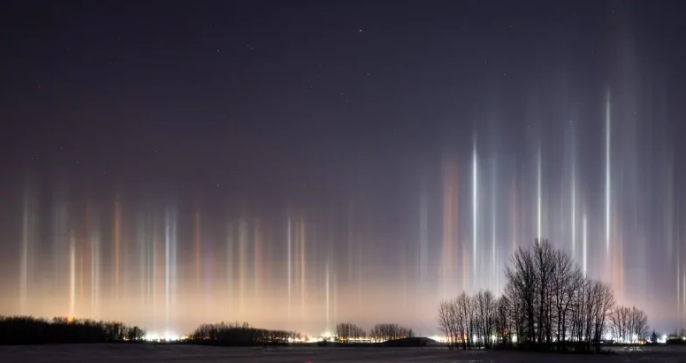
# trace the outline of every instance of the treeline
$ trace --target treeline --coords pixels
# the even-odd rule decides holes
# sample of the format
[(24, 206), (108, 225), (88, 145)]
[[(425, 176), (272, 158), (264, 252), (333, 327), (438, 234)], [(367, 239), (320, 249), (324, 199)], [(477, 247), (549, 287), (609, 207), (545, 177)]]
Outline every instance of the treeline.
[(248, 323), (241, 324), (237, 323), (229, 324), (223, 322), (216, 324), (204, 324), (198, 327), (189, 337), (191, 342), (195, 343), (216, 345), (235, 346), (274, 345), (284, 345), (289, 343), (289, 340), (301, 339), (302, 337), (299, 333), (279, 330), (270, 330), (251, 327)]
[[(629, 308), (622, 306), (618, 306), (610, 313), (610, 327), (612, 334), (618, 342), (625, 343), (636, 343), (641, 339), (648, 335), (649, 327), (647, 321), (647, 315), (641, 310), (634, 307)], [(657, 339), (655, 334), (655, 340)]]
[[(607, 284), (587, 278), (569, 256), (562, 251), (554, 249), (548, 241), (536, 241), (530, 248), (520, 248), (514, 253), (510, 262), (506, 267), (506, 285), (502, 296), (496, 297), (489, 291), (481, 291), (472, 297), (464, 293), (454, 299), (441, 302), (438, 311), (438, 325), (446, 336), (449, 349), (468, 349), (473, 347), (516, 346), (526, 349), (564, 351), (570, 350), (583, 351), (599, 350), (604, 333), (611, 332), (611, 327), (634, 340), (642, 338), (648, 330), (647, 317), (638, 309), (631, 310), (631, 325), (624, 320), (625, 308), (616, 307), (612, 290)], [(615, 326), (613, 309), (620, 318)]]
[(97, 321), (86, 319), (71, 319), (60, 317), (54, 318), (50, 321), (39, 318), (19, 316), (11, 317), (0, 316), (0, 344), (5, 345), (61, 343), (96, 343), (130, 341), (138, 341), (143, 339), (145, 332), (136, 326), (129, 327), (120, 322)]
[(386, 323), (382, 324), (378, 324), (373, 327), (370, 332), (370, 337), (372, 341), (381, 342), (398, 339), (414, 337), (414, 333), (412, 329), (393, 323)]
[(340, 323), (336, 325), (335, 340), (343, 343), (347, 343), (353, 341), (365, 340), (367, 336), (366, 331), (362, 328), (352, 323)]
[[(666, 336), (665, 343), (672, 345), (686, 345), (686, 329), (683, 328), (677, 332), (676, 328), (673, 333)], [(657, 341), (658, 338), (656, 333), (654, 331), (650, 339), (653, 341)]]
[(368, 334), (364, 329), (353, 323), (340, 323), (336, 325), (335, 340), (342, 343), (347, 343), (351, 341), (355, 341), (366, 340), (374, 342), (383, 342), (391, 340), (415, 337), (412, 329), (393, 323), (384, 323), (374, 325)]

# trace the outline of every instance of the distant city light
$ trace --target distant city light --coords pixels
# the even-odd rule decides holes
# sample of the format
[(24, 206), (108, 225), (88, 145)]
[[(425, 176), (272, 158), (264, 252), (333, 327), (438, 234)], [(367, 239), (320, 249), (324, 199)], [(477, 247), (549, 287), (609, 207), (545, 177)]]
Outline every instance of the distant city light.
[(444, 343), (447, 341), (447, 338), (443, 336), (433, 335), (434, 336), (430, 336), (429, 338), (439, 342)]
[(180, 336), (172, 332), (166, 332), (163, 334), (153, 332), (146, 334), (143, 338), (143, 340), (153, 342), (171, 342), (183, 340), (188, 338), (185, 336)]

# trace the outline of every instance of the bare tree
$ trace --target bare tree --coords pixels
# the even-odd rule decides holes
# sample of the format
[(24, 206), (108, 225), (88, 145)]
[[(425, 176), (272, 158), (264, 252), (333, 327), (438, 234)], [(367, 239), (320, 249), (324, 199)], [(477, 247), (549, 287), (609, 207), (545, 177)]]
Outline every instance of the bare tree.
[(495, 306), (495, 299), (491, 291), (481, 289), (473, 299), (474, 303), (476, 331), (480, 341), (484, 346), (489, 347), (490, 345), (491, 338), (494, 332)]
[(525, 311), (523, 300), (515, 298), (519, 294), (515, 291), (516, 287), (514, 284), (507, 284), (502, 298), (503, 302), (506, 306), (504, 308), (509, 314), (508, 318), (511, 330), (508, 335), (509, 341), (513, 343), (517, 341), (518, 342), (526, 341), (525, 337), (525, 333), (527, 330), (528, 324), (526, 318), (528, 315), (526, 309)]
[(621, 342), (630, 342), (631, 329), (629, 319), (630, 319), (631, 309), (623, 306), (616, 306), (612, 311), (609, 317), (610, 323), (610, 329), (614, 338)]
[(629, 314), (629, 329), (631, 334), (630, 341), (635, 344), (639, 339), (644, 339), (648, 334), (649, 330), (649, 326), (647, 322), (647, 315), (641, 310), (635, 307), (631, 307)]
[(506, 267), (506, 274), (507, 282), (506, 292), (508, 300), (517, 305), (523, 313), (522, 321), (525, 325), (521, 326), (520, 334), (517, 339), (523, 343), (536, 344), (538, 335), (536, 329), (537, 325), (536, 312), (539, 301), (537, 291), (537, 285), (539, 284), (534, 256), (531, 250), (520, 247), (512, 256), (511, 264)]
[(472, 325), (470, 320), (471, 312), (471, 300), (469, 296), (463, 291), (456, 300), (457, 316), (457, 323), (459, 331), (460, 338), (463, 346), (463, 351), (471, 347), (471, 343), (472, 333), (471, 329)]
[(597, 351), (600, 351), (600, 342), (602, 339), (602, 335), (606, 327), (606, 322), (614, 305), (614, 297), (611, 288), (606, 284), (599, 281), (592, 281), (590, 286), (591, 304), (589, 307), (592, 315), (593, 339)]
[(551, 280), (551, 292), (555, 307), (554, 316), (557, 324), (556, 329), (556, 340), (558, 344), (558, 350), (566, 350), (566, 344), (568, 328), (570, 317), (570, 311), (574, 303), (574, 296), (583, 281), (583, 275), (579, 267), (575, 265), (569, 255), (561, 251), (553, 251), (553, 277)]
[[(562, 332), (561, 336), (564, 341), (569, 337), (572, 340), (574, 340), (574, 328), (575, 318), (579, 311), (579, 297), (582, 289), (585, 283), (585, 278), (581, 270), (578, 265), (574, 265), (571, 272), (565, 287), (565, 296), (566, 300), (563, 306), (563, 317)], [(562, 348), (566, 350), (566, 345)]]
[(465, 295), (466, 298), (463, 302), (463, 309), (465, 309), (465, 322), (466, 334), (467, 346), (470, 348), (476, 345), (477, 343), (474, 338), (476, 334), (476, 303), (474, 298)]
[(555, 252), (550, 244), (547, 240), (538, 240), (533, 246), (533, 253), (536, 272), (538, 307), (537, 312), (537, 320), (538, 331), (537, 342), (550, 345), (552, 341), (553, 299), (552, 291), (553, 279), (555, 271)]
[(504, 296), (499, 297), (495, 302), (494, 325), (494, 331), (496, 336), (496, 340), (495, 344), (502, 344), (509, 345), (511, 342), (511, 337), (513, 333), (513, 319), (511, 318), (510, 301)]
[(457, 299), (450, 300), (441, 302), (439, 306), (438, 317), (438, 322), (440, 330), (446, 335), (446, 342), (449, 350), (453, 350), (457, 348), (458, 343), (460, 339), (461, 326), (458, 317), (458, 311), (459, 309)]

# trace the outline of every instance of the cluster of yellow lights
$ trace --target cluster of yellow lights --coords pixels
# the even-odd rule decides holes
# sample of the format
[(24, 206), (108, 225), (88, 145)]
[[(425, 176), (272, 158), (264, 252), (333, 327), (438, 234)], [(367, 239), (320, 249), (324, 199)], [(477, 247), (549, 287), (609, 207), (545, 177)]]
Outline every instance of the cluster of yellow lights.
[(147, 341), (175, 341), (186, 340), (189, 338), (186, 336), (179, 336), (173, 333), (167, 332), (164, 334), (150, 333), (146, 335), (143, 339)]
[(307, 337), (305, 338), (288, 338), (288, 342), (291, 343), (314, 343), (318, 342), (322, 340), (321, 338), (313, 337)]

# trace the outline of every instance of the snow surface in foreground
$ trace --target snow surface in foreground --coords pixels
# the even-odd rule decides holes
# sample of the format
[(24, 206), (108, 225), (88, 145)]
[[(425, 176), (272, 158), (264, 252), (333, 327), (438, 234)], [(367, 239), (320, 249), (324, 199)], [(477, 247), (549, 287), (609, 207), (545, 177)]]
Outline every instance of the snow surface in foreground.
[(27, 362), (95, 362), (99, 363), (120, 362), (173, 362), (178, 363), (201, 362), (262, 362), (297, 363), (354, 362), (360, 363), (383, 362), (478, 363), (520, 363), (529, 362), (536, 363), (553, 362), (557, 363), (576, 362), (590, 363), (599, 362), (662, 362), (669, 363), (686, 362), (686, 347), (649, 347), (629, 349), (617, 349), (618, 355), (578, 355), (475, 351), (471, 352), (450, 352), (445, 349), (427, 348), (357, 348), (309, 347), (243, 348), (215, 347), (180, 345), (126, 344), (89, 344), (85, 345), (4, 346), (0, 346), (0, 363)]

